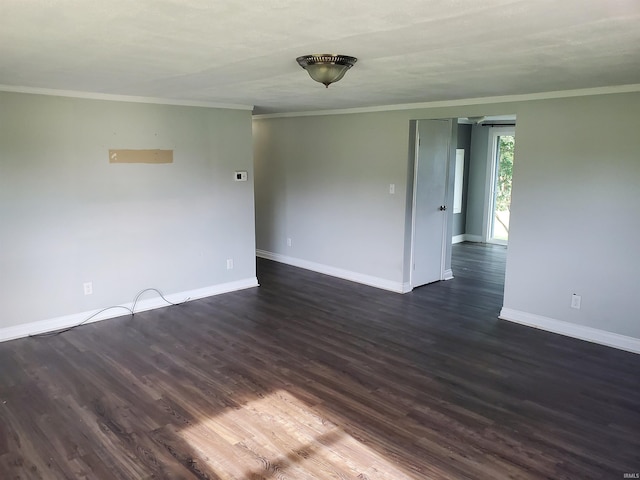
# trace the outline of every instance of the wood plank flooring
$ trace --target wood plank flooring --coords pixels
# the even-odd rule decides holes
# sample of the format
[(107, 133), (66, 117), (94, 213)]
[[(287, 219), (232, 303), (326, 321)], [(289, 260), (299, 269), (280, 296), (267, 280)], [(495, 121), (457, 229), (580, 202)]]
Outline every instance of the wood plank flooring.
[(54, 337), (23, 339), (0, 344), (0, 479), (370, 479), (619, 479), (640, 469), (640, 356), (497, 320), (502, 298), (505, 252), (504, 247), (460, 243), (454, 246), (454, 280), (422, 287), (407, 295), (395, 294), (264, 260), (257, 261), (261, 287), (88, 325)]

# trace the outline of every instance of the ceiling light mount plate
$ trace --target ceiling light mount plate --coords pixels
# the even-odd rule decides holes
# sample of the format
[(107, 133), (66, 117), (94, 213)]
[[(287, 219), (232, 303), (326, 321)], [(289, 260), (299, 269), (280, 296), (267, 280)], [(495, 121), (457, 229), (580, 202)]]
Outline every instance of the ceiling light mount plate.
[(332, 83), (339, 81), (352, 66), (357, 62), (357, 58), (345, 55), (333, 54), (314, 54), (301, 56), (296, 59), (299, 65), (307, 71), (312, 79), (323, 84), (327, 87)]

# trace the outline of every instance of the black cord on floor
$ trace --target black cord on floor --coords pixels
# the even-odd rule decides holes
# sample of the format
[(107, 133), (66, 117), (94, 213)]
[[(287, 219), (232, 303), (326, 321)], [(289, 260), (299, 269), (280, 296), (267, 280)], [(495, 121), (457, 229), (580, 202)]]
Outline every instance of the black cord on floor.
[(155, 291), (165, 302), (171, 306), (178, 306), (184, 304), (190, 300), (189, 296), (183, 301), (178, 303), (174, 303), (165, 298), (163, 294), (157, 288), (147, 288), (140, 291), (135, 297), (131, 308), (119, 305), (107, 307), (94, 313), (79, 323), (61, 330), (36, 334), (29, 335), (30, 338), (56, 336), (74, 329), (85, 324), (94, 317), (106, 311), (113, 309), (124, 309), (128, 311), (132, 317), (135, 315), (135, 307), (141, 295), (148, 291)]

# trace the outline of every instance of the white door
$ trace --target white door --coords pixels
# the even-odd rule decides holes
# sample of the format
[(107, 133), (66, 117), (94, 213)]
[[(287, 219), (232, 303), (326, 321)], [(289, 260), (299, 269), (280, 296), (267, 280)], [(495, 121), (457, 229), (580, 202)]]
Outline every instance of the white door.
[(449, 158), (450, 154), (451, 120), (419, 120), (417, 128), (417, 149), (414, 184), (412, 257), (411, 287), (415, 287), (444, 279), (445, 240), (447, 215), (446, 195), (447, 191)]

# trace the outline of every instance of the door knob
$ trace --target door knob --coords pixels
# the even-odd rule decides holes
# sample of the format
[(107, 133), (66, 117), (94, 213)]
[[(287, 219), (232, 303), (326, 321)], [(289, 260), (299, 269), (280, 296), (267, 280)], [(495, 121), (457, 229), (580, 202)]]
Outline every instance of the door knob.
[(439, 208), (440, 211), (444, 211), (446, 210), (446, 206), (445, 205), (441, 205)]

